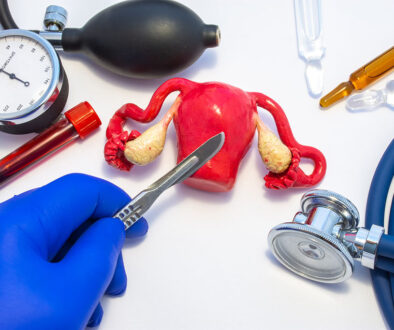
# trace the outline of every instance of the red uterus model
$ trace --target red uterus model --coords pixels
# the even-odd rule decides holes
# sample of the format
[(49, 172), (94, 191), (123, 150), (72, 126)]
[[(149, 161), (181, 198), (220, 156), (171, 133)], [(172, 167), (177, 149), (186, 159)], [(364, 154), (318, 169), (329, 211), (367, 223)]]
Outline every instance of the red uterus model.
[[(209, 161), (193, 175), (183, 182), (188, 185), (198, 189), (217, 192), (229, 191), (233, 188), (241, 160), (250, 148), (256, 129), (258, 130), (258, 148), (263, 161), (270, 172), (265, 177), (266, 187), (274, 189), (283, 189), (293, 187), (307, 187), (315, 185), (325, 176), (326, 162), (322, 153), (315, 148), (301, 145), (295, 140), (285, 113), (275, 101), (261, 93), (247, 92), (235, 87), (219, 82), (198, 83), (179, 78), (175, 78), (167, 81), (160, 86), (153, 95), (147, 108), (144, 110), (134, 104), (127, 104), (121, 107), (111, 119), (106, 133), (108, 141), (105, 146), (105, 159), (111, 165), (122, 170), (130, 170), (133, 165), (146, 165), (155, 159), (163, 150), (168, 126), (172, 119), (175, 125), (178, 147), (178, 163), (208, 139), (223, 131), (225, 135), (225, 142), (218, 154)], [(135, 130), (130, 133), (123, 131), (123, 125), (128, 118), (147, 124), (156, 118), (166, 97), (175, 90), (180, 92), (174, 103), (161, 121), (148, 129), (142, 134)], [(280, 139), (267, 128), (258, 115), (257, 106), (264, 108), (272, 114), (276, 124)], [(312, 159), (314, 163), (314, 171), (307, 176), (299, 166), (301, 157)]]

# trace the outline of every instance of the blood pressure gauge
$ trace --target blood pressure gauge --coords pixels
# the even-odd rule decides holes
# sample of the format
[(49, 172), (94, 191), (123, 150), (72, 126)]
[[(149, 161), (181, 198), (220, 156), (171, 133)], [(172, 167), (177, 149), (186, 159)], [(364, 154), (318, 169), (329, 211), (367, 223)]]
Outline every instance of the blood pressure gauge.
[(65, 105), (68, 94), (68, 81), (56, 51), (49, 42), (34, 32), (16, 29), (0, 31), (0, 131), (15, 134), (22, 134), (40, 131), (47, 127), (59, 116)]

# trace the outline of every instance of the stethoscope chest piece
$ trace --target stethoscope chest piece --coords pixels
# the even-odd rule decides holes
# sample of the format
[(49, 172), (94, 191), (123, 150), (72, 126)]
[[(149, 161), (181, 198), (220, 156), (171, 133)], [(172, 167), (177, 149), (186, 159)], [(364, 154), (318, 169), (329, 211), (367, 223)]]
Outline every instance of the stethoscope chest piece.
[(382, 233), (381, 228), (371, 228), (371, 231), (357, 227), (359, 220), (359, 214), (357, 208), (346, 198), (338, 194), (324, 190), (312, 190), (303, 196), (301, 202), (302, 211), (297, 213), (292, 222), (280, 224), (271, 230), (268, 237), (269, 244), (276, 258), (287, 268), (299, 275), (315, 281), (327, 283), (335, 283), (343, 281), (351, 276), (354, 268), (354, 258), (360, 258), (364, 265), (373, 268), (374, 258), (371, 262), (371, 255), (374, 257), (374, 253), (365, 252), (367, 245), (374, 250), (373, 237)]

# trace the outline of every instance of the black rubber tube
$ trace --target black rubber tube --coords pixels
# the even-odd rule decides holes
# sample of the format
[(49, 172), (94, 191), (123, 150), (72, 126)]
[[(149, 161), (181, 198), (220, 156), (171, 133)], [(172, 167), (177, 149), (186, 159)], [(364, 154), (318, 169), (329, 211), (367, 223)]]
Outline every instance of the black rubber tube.
[[(381, 226), (384, 226), (384, 216), (387, 196), (394, 173), (394, 139), (385, 152), (378, 166), (374, 175), (368, 197), (366, 216), (366, 227), (369, 228), (374, 224)], [(391, 329), (394, 329), (394, 304), (391, 285), (390, 273), (376, 269), (371, 271), (372, 280), (376, 296), (387, 323)], [(388, 235), (394, 235), (393, 225), (394, 221), (394, 214), (390, 213), (391, 227), (390, 225)]]
[(0, 22), (4, 29), (18, 29), (18, 27), (13, 19), (9, 9), (8, 2), (7, 0), (0, 0)]

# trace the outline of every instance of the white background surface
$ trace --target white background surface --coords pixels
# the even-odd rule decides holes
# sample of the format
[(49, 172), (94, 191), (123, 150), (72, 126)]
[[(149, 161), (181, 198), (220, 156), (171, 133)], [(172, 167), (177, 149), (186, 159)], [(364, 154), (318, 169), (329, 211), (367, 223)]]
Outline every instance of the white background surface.
[[(103, 299), (104, 316), (100, 329), (183, 329), (187, 330), (214, 329), (384, 329), (385, 325), (374, 295), (368, 271), (357, 266), (353, 277), (345, 283), (334, 285), (316, 284), (293, 275), (278, 264), (269, 252), (266, 237), (271, 227), (291, 219), (299, 207), (299, 200), (305, 190), (267, 191), (261, 178), (267, 173), (259, 157), (255, 140), (240, 169), (237, 183), (231, 193), (214, 194), (199, 191), (180, 185), (164, 194), (146, 215), (151, 227), (146, 239), (136, 242), (127, 242), (123, 251), (129, 286), (123, 297)], [(384, 108), (368, 113), (351, 114), (345, 108), (345, 101), (326, 112), (319, 110), (318, 101), (308, 95), (303, 75), (304, 63), (297, 55), (293, 1), (182, 0), (207, 23), (220, 25), (223, 43), (218, 48), (207, 50), (193, 66), (179, 75), (199, 82), (222, 81), (250, 91), (263, 92), (278, 101), (286, 112), (297, 140), (301, 143), (319, 148), (327, 158), (328, 172), (319, 187), (336, 191), (350, 198), (358, 207), (363, 219), (369, 186), (379, 159), (393, 137), (394, 115), (392, 110)], [(61, 55), (70, 83), (70, 94), (66, 108), (70, 108), (84, 100), (89, 100), (104, 122), (103, 128), (87, 139), (67, 148), (23, 175), (0, 191), (1, 201), (28, 189), (42, 185), (66, 173), (82, 172), (108, 179), (134, 195), (174, 165), (176, 160), (176, 142), (174, 130), (171, 124), (164, 152), (153, 164), (124, 173), (109, 167), (103, 159), (106, 125), (115, 110), (125, 103), (132, 102), (145, 107), (154, 91), (164, 80), (142, 81), (123, 78), (107, 72), (78, 56)], [(394, 4), (392, 0), (323, 1), (326, 56), (323, 61), (325, 72), (324, 93), (347, 79), (349, 74), (393, 45), (394, 27)], [(9, 4), (15, 20), (22, 28), (39, 29), (46, 6), (55, 2), (42, 0), (31, 1), (15, 0)], [(69, 27), (80, 27), (94, 14), (117, 1), (103, 0), (97, 1), (57, 0), (56, 4), (65, 6), (69, 13)], [(0, 133), (0, 154), (4, 156), (34, 135), (13, 136)], [(167, 99), (159, 120), (174, 99), (175, 95)], [(390, 77), (386, 77), (372, 88), (383, 87)], [(271, 117), (263, 115), (264, 119), (272, 126)]]

